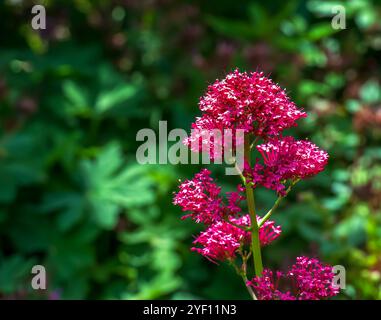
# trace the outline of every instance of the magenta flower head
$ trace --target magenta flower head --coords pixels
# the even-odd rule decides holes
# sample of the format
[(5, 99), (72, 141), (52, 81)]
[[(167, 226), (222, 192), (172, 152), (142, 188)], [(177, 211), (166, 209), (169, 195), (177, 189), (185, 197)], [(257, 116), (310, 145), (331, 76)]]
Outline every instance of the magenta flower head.
[[(201, 246), (201, 248), (197, 247), (193, 247), (192, 250), (201, 254), (213, 262), (217, 260), (222, 261), (235, 258), (237, 250), (240, 248), (245, 249), (243, 248), (251, 243), (251, 233), (229, 223), (225, 221), (220, 221), (211, 225), (194, 240), (193, 244)], [(268, 221), (259, 229), (259, 238), (261, 246), (265, 246), (269, 244), (279, 237), (281, 233), (281, 226), (276, 226), (274, 221)], [(228, 219), (236, 225), (244, 227), (251, 227), (250, 217), (248, 214), (237, 218)], [(259, 215), (256, 220), (260, 220)]]
[[(246, 285), (253, 287), (259, 300), (317, 300), (324, 299), (335, 296), (339, 293), (339, 288), (333, 285), (334, 274), (331, 266), (326, 265), (314, 258), (298, 257), (296, 263), (292, 266), (290, 271), (285, 274), (279, 271), (274, 274), (271, 270), (265, 269), (261, 277), (256, 277)], [(282, 292), (278, 289), (281, 282), (289, 286), (290, 290)]]
[(251, 169), (244, 171), (248, 178), (255, 184), (260, 184), (267, 188), (277, 191), (279, 194), (284, 195), (284, 181), (291, 180), (304, 179), (315, 175), (324, 170), (328, 160), (328, 153), (320, 149), (314, 144), (306, 140), (296, 140), (292, 137), (284, 137), (279, 139), (274, 139), (264, 144), (258, 145), (257, 149), (261, 154), (264, 161), (263, 165), (257, 163), (251, 171)]
[[(281, 226), (276, 226), (274, 221), (270, 220), (267, 220), (259, 229), (259, 239), (262, 246), (265, 246), (271, 243), (280, 236), (281, 232)], [(258, 215), (257, 217), (257, 221), (260, 221), (261, 219)]]
[[(218, 80), (213, 84), (209, 86), (205, 95), (200, 99), (199, 107), (202, 112), (202, 116), (196, 119), (196, 122), (192, 126), (193, 131), (189, 139), (185, 139), (185, 143), (194, 151), (205, 151), (205, 140), (214, 129), (222, 130), (227, 129), (235, 130), (240, 128), (247, 134), (251, 134), (265, 138), (277, 136), (285, 129), (295, 126), (297, 120), (308, 115), (300, 109), (290, 100), (285, 91), (271, 80), (264, 76), (263, 72), (253, 72), (251, 73), (241, 72), (237, 69), (229, 74), (222, 80)], [(207, 147), (210, 147), (207, 141)]]
[(183, 211), (190, 211), (188, 215), (183, 216), (183, 219), (191, 217), (195, 222), (209, 224), (220, 219), (221, 213), (221, 201), (220, 194), (221, 188), (216, 185), (210, 176), (211, 172), (206, 169), (204, 169), (196, 175), (192, 180), (187, 180), (179, 186), (179, 192), (175, 194), (173, 203), (180, 206)]
[(202, 246), (201, 248), (197, 247), (193, 247), (192, 250), (201, 254), (213, 262), (217, 260), (222, 261), (229, 259), (235, 258), (236, 252), (246, 241), (246, 232), (224, 221), (221, 221), (211, 225), (196, 238), (193, 244)]
[(226, 193), (227, 204), (225, 204), (221, 195), (221, 188), (217, 186), (213, 179), (209, 170), (203, 169), (191, 180), (187, 180), (180, 184), (179, 191), (175, 193), (173, 203), (181, 207), (183, 211), (191, 212), (181, 218), (183, 219), (190, 218), (197, 223), (203, 223), (208, 225), (214, 222), (220, 221), (223, 217), (234, 216), (241, 212), (240, 202), (245, 199), (242, 193), (244, 189), (241, 184), (237, 186), (237, 191)]
[[(259, 72), (246, 73), (235, 70), (222, 80), (218, 80), (208, 87), (206, 94), (200, 99), (199, 105), (202, 115), (193, 123), (191, 136), (184, 141), (194, 152), (208, 152), (210, 158), (216, 160), (219, 152), (232, 151), (229, 157), (235, 161), (235, 168), (242, 181), (235, 192), (227, 192), (223, 198), (220, 188), (210, 176), (211, 172), (204, 169), (191, 180), (187, 180), (179, 185), (179, 191), (175, 194), (173, 203), (189, 213), (182, 218), (190, 218), (196, 222), (204, 224), (205, 229), (195, 239), (191, 249), (213, 262), (228, 261), (245, 283), (252, 298), (264, 300), (288, 300), (323, 299), (337, 295), (339, 291), (332, 283), (333, 277), (332, 268), (314, 259), (299, 257), (288, 273), (277, 272), (273, 273), (270, 269), (263, 269), (262, 251), (281, 235), (281, 226), (276, 225), (270, 218), (279, 206), (281, 201), (299, 181), (313, 176), (324, 170), (328, 160), (328, 154), (307, 140), (296, 140), (292, 137), (283, 137), (283, 130), (295, 126), (298, 119), (306, 117), (306, 113), (295, 106), (283, 89)], [(263, 216), (258, 215), (257, 200), (255, 192), (260, 186), (276, 191), (278, 195), (277, 199)], [(250, 154), (255, 148), (262, 157), (254, 162)], [(239, 161), (239, 153), (244, 153), (243, 161)], [(289, 283), (283, 290), (282, 286), (284, 282)], [(252, 262), (252, 268), (248, 267), (248, 261)], [(249, 277), (250, 271), (255, 275)]]

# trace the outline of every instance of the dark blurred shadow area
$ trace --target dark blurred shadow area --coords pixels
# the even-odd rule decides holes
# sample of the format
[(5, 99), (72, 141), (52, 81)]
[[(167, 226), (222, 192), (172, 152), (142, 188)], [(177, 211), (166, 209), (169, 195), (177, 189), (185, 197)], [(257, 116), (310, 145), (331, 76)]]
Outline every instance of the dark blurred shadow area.
[[(103, 0), (43, 1), (3, 0), (0, 6), (0, 298), (5, 299), (226, 299), (247, 299), (246, 292), (235, 273), (222, 265), (215, 265), (188, 249), (199, 229), (190, 222), (180, 220), (182, 212), (171, 203), (179, 179), (187, 179), (201, 169), (201, 165), (137, 165), (135, 154), (140, 142), (136, 141), (136, 133), (143, 128), (158, 130), (159, 120), (168, 120), (168, 129), (181, 128), (189, 131), (191, 122), (199, 115), (198, 100), (208, 85), (236, 67), (248, 71), (262, 70), (288, 91), (290, 97), (310, 115), (291, 132), (302, 139), (307, 137), (330, 153), (329, 167), (317, 176), (300, 184), (280, 207), (274, 219), (283, 226), (283, 235), (264, 256), (266, 266), (284, 268), (302, 253), (319, 256), (333, 265), (342, 265), (346, 268), (347, 286), (338, 299), (381, 299), (381, 5), (378, 1), (356, 0), (345, 2), (346, 29), (334, 29), (332, 7), (337, 1), (315, 0), (267, 1)], [(47, 290), (37, 291), (31, 287), (33, 265), (44, 265), (47, 275)], [(34, 16), (30, 11), (36, 3), (46, 8), (46, 30), (34, 30), (30, 24)], [(236, 177), (225, 178), (223, 166), (213, 165), (212, 170), (227, 191), (236, 189)], [(275, 194), (262, 190), (258, 195), (259, 210), (269, 209)]]

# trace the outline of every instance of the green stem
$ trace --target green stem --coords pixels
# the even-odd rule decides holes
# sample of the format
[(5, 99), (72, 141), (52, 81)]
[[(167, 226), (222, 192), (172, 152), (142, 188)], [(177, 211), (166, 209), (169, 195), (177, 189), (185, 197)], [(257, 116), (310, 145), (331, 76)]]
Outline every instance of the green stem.
[(254, 268), (256, 276), (262, 276), (263, 267), (262, 263), (261, 250), (259, 238), (259, 228), (257, 222), (255, 210), (255, 203), (253, 191), (252, 187), (246, 187), (246, 192), (248, 205), (252, 228), (251, 234), (252, 242), (252, 251), (254, 262)]
[(242, 275), (242, 278), (244, 282), (245, 287), (246, 287), (250, 295), (253, 300), (258, 300), (252, 288), (247, 285), (248, 280), (246, 275), (244, 275), (246, 274)]
[(242, 260), (242, 264), (241, 269), (235, 264), (233, 260), (228, 260), (229, 264), (233, 267), (238, 275), (241, 276), (242, 279), (246, 288), (247, 289), (249, 294), (253, 300), (257, 300), (257, 298), (252, 288), (248, 286), (247, 285), (248, 280), (247, 275), (247, 261), (249, 257), (241, 254)]
[(257, 136), (250, 145), (250, 149), (252, 149), (258, 141), (259, 137)]
[(275, 203), (271, 209), (266, 213), (264, 217), (260, 220), (259, 227), (263, 226), (263, 225), (270, 217), (275, 210), (279, 205), (281, 201), (281, 200), (285, 197), (282, 196), (278, 197)]
[[(254, 263), (254, 270), (256, 276), (262, 276), (263, 267), (262, 263), (261, 250), (259, 238), (259, 228), (256, 217), (255, 201), (254, 194), (252, 187), (245, 183), (247, 201), (248, 209), (250, 215), (251, 223), (251, 234), (252, 242), (251, 247)], [(245, 158), (249, 166), (251, 161), (250, 152), (250, 146), (248, 137), (245, 141), (245, 146), (244, 150), (245, 154)]]
[(247, 256), (246, 254), (242, 255), (243, 264), (242, 262), (242, 278), (247, 289), (249, 293), (253, 300), (258, 300), (255, 294), (255, 293), (252, 288), (247, 285), (248, 280), (247, 275), (247, 260), (248, 260), (250, 256), (250, 252)]
[(235, 167), (240, 176), (241, 179), (244, 184), (246, 184), (246, 179), (243, 174), (242, 172), (237, 165), (237, 162), (235, 162)]
[(291, 183), (287, 189), (284, 196), (279, 196), (271, 209), (266, 213), (264, 217), (260, 220), (259, 227), (263, 226), (263, 225), (271, 216), (275, 210), (279, 205), (283, 198), (285, 198), (291, 190), (294, 185), (300, 180), (298, 179), (291, 182)]

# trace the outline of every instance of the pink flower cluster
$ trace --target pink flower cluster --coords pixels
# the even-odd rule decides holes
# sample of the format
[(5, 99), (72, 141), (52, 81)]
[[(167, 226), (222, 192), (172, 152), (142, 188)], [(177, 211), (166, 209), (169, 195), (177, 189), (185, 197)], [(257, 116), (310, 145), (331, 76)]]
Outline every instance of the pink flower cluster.
[[(275, 222), (271, 220), (268, 220), (260, 227), (259, 232), (259, 236), (260, 242), (262, 246), (265, 246), (269, 244), (279, 237), (281, 233), (281, 226), (275, 226)], [(257, 221), (260, 221), (261, 217), (257, 216)]]
[(223, 261), (230, 258), (234, 258), (236, 253), (240, 246), (247, 242), (248, 238), (250, 235), (249, 233), (224, 221), (220, 221), (211, 225), (196, 238), (193, 244), (202, 246), (202, 248), (194, 247), (191, 250), (201, 254), (212, 261), (218, 260)]
[(183, 211), (189, 211), (190, 213), (182, 217), (182, 219), (191, 218), (197, 223), (203, 223), (207, 225), (220, 220), (225, 216), (237, 215), (241, 211), (240, 203), (245, 197), (241, 194), (244, 190), (243, 186), (238, 184), (236, 192), (226, 192), (227, 201), (227, 205), (224, 204), (220, 194), (222, 189), (216, 185), (210, 176), (211, 172), (207, 169), (203, 169), (191, 180), (187, 180), (179, 185), (179, 191), (175, 194), (173, 203), (181, 207)]
[(198, 223), (203, 222), (201, 223), (209, 224), (215, 221), (220, 220), (222, 212), (222, 200), (220, 197), (221, 188), (216, 185), (210, 176), (211, 172), (204, 168), (201, 172), (197, 173), (192, 180), (187, 180), (179, 186), (179, 192), (175, 194), (173, 203), (180, 206), (183, 211), (190, 211), (191, 213), (182, 217), (182, 219), (190, 217)]
[[(241, 211), (240, 202), (245, 199), (242, 193), (245, 189), (239, 184), (236, 192), (227, 192), (227, 204), (225, 204), (220, 194), (221, 190), (214, 182), (210, 176), (211, 172), (205, 168), (201, 172), (197, 173), (192, 180), (187, 180), (179, 186), (179, 190), (174, 197), (174, 204), (179, 205), (183, 211), (191, 211), (182, 218), (190, 218), (199, 223), (203, 223), (209, 227), (195, 239), (194, 244), (202, 247), (193, 247), (192, 250), (201, 254), (211, 260), (217, 260), (222, 261), (229, 258), (234, 258), (236, 253), (237, 249), (251, 241), (251, 233), (231, 224), (223, 219), (228, 219), (234, 224), (244, 227), (251, 227), (250, 217), (249, 214), (238, 216)], [(275, 225), (275, 221), (267, 220), (259, 230), (259, 235), (262, 246), (267, 245), (280, 236), (281, 232), (281, 227)], [(261, 218), (257, 216), (258, 222)]]
[[(201, 248), (193, 246), (192, 251), (196, 251), (212, 261), (218, 260), (221, 261), (228, 259), (234, 258), (238, 249), (245, 245), (250, 244), (251, 240), (251, 233), (233, 225), (225, 221), (220, 221), (211, 225), (194, 240), (193, 244), (202, 246)], [(261, 245), (265, 246), (269, 244), (279, 237), (281, 233), (281, 226), (275, 226), (275, 221), (266, 221), (259, 231), (259, 237)], [(237, 225), (249, 227), (251, 225), (250, 221), (250, 217), (248, 214), (237, 218), (231, 217), (229, 220)], [(257, 216), (257, 220), (259, 220), (260, 216)]]
[[(339, 288), (333, 285), (333, 280), (334, 274), (331, 266), (323, 264), (318, 260), (314, 258), (298, 257), (295, 263), (287, 273), (283, 273), (278, 270), (274, 275), (272, 271), (268, 269), (264, 269), (262, 277), (256, 277), (247, 283), (247, 285), (252, 287), (260, 300), (318, 300), (323, 299), (337, 295), (339, 292)], [(293, 289), (283, 292), (279, 290), (279, 285), (281, 281), (285, 282)]]
[(197, 118), (195, 123), (192, 124), (192, 135), (184, 141), (194, 151), (205, 151), (205, 144), (213, 149), (206, 140), (214, 129), (222, 130), (229, 129), (235, 130), (242, 129), (245, 133), (249, 133), (266, 138), (273, 136), (278, 136), (284, 129), (296, 126), (296, 120), (308, 116), (305, 112), (297, 108), (287, 95), (283, 89), (274, 83), (261, 72), (241, 73), (238, 69), (229, 74), (222, 80), (218, 80), (213, 84), (209, 86), (205, 95), (200, 99), (199, 108), (203, 112), (202, 116)]
[(267, 188), (277, 191), (279, 194), (284, 195), (284, 182), (289, 179), (302, 179), (310, 177), (324, 170), (328, 160), (328, 153), (320, 149), (314, 144), (305, 140), (296, 140), (292, 137), (285, 137), (278, 139), (273, 139), (266, 143), (257, 146), (257, 150), (261, 153), (264, 161), (263, 165), (257, 162), (253, 168), (245, 167), (245, 176), (256, 185), (262, 185)]

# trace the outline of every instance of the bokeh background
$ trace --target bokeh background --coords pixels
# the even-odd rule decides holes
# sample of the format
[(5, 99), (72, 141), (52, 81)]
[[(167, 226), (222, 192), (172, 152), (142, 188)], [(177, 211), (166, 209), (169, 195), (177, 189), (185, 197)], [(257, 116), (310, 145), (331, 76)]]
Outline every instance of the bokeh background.
[[(193, 238), (200, 230), (198, 225), (180, 219), (182, 212), (170, 202), (180, 179), (190, 178), (202, 167), (197, 165), (136, 165), (136, 132), (143, 128), (158, 129), (158, 120), (167, 120), (169, 128), (189, 129), (194, 117), (200, 114), (196, 105), (207, 85), (236, 67), (249, 71), (262, 70), (287, 90), (292, 99), (309, 113), (309, 118), (299, 121), (299, 127), (288, 132), (302, 138), (308, 138), (330, 152), (329, 167), (316, 177), (299, 184), (273, 217), (283, 226), (283, 236), (264, 251), (265, 266), (284, 269), (299, 255), (319, 256), (326, 263), (343, 265), (347, 272), (347, 286), (339, 299), (381, 299), (381, 283), (381, 3), (374, 1), (358, 0), (342, 1), (346, 9), (346, 30), (333, 30), (331, 8), (336, 2), (319, 0), (263, 1), (108, 0), (38, 1), (4, 0), (0, 7), (0, 298), (9, 299), (150, 299), (249, 298), (238, 276), (228, 267), (211, 263), (189, 249)], [(31, 289), (31, 267), (36, 264), (45, 265), (48, 276), (48, 289), (39, 293)], [(36, 3), (45, 5), (47, 12), (47, 30), (31, 30), (31, 7)], [(238, 177), (225, 177), (223, 166), (209, 166), (225, 190), (234, 190)], [(275, 195), (262, 189), (256, 195), (262, 212), (271, 206)]]

